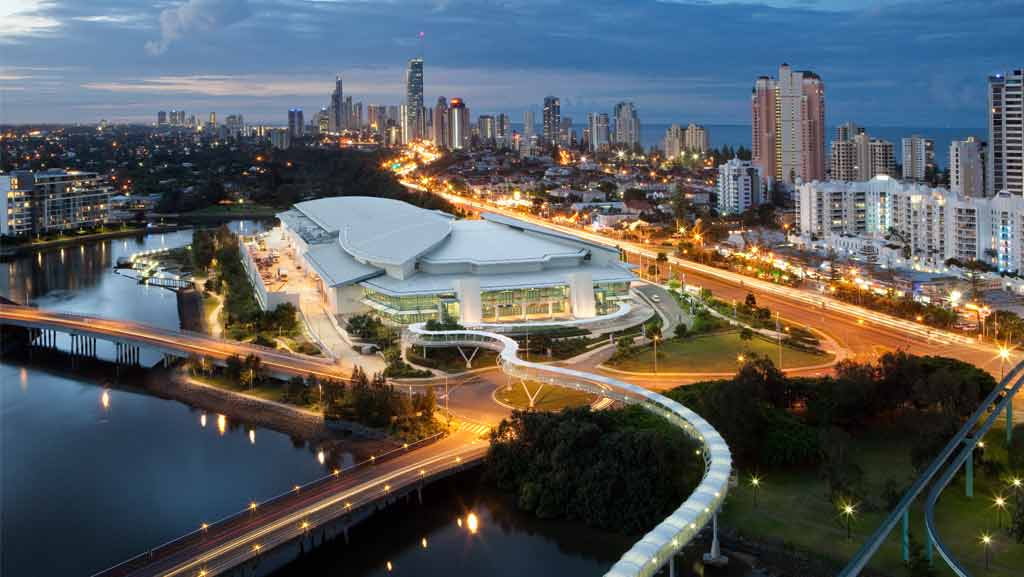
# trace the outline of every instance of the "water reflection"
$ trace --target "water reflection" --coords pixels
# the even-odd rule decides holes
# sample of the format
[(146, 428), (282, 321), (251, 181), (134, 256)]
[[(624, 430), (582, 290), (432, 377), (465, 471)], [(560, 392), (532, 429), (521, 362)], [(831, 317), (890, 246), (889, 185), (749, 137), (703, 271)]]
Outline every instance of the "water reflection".
[(110, 395), (108, 390), (104, 389), (101, 395), (101, 404), (104, 410), (108, 410), (110, 406)]
[(217, 425), (219, 434), (222, 436), (224, 435), (227, 429), (227, 420), (226, 416), (222, 414), (218, 414), (217, 419)]

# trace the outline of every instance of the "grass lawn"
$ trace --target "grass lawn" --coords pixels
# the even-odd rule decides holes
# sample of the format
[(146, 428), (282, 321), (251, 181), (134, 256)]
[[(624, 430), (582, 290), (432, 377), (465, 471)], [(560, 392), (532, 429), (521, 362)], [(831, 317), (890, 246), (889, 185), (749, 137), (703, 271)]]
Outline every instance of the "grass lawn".
[[(732, 372), (737, 368), (739, 355), (753, 353), (768, 357), (778, 364), (778, 347), (776, 343), (755, 336), (752, 340), (745, 342), (741, 340), (739, 331), (726, 331), (707, 335), (688, 337), (682, 340), (670, 339), (661, 342), (658, 347), (658, 372)], [(814, 354), (783, 346), (783, 368), (794, 368), (818, 365), (830, 362), (834, 356), (830, 354)], [(653, 348), (645, 345), (631, 358), (608, 361), (609, 365), (622, 370), (637, 372), (653, 372)]]
[[(551, 411), (557, 411), (567, 407), (575, 407), (592, 404), (598, 399), (595, 395), (552, 385), (545, 385), (536, 398), (534, 407), (536, 410)], [(507, 387), (500, 387), (494, 395), (499, 401), (520, 409), (529, 409), (529, 399), (521, 383), (514, 382), (510, 391)], [(525, 384), (531, 393), (538, 391), (539, 383), (531, 381)]]
[[(855, 455), (864, 472), (865, 492), (874, 503), (857, 503), (858, 512), (852, 525), (853, 541), (847, 541), (845, 523), (829, 500), (827, 484), (815, 470), (772, 472), (760, 472), (761, 484), (755, 509), (749, 471), (741, 472), (739, 486), (731, 490), (721, 518), (723, 524), (755, 538), (779, 540), (800, 551), (831, 559), (840, 564), (847, 562), (863, 542), (881, 523), (889, 511), (880, 496), (885, 482), (890, 479), (898, 480), (902, 491), (913, 479), (906, 432), (877, 431), (855, 441)], [(943, 539), (961, 562), (975, 575), (1020, 576), (1024, 567), (1024, 545), (1015, 543), (1007, 531), (997, 529), (993, 495), (1009, 495), (1005, 483), (984, 473), (981, 466), (975, 466), (974, 499), (965, 498), (963, 476), (955, 477), (943, 494), (936, 509), (937, 528)], [(898, 524), (870, 565), (888, 575), (899, 576), (908, 575), (901, 559), (900, 528)], [(1004, 428), (994, 427), (985, 439), (990, 458), (1006, 460)], [(923, 504), (927, 490), (911, 510), (911, 534), (923, 545), (925, 541)], [(985, 571), (984, 551), (978, 541), (982, 532), (990, 532), (995, 538), (991, 571)], [(1015, 428), (1015, 450), (1024, 450), (1024, 426)], [(938, 576), (952, 575), (936, 552), (934, 557)], [(1005, 528), (1008, 516), (1004, 514), (1002, 523)]]
[[(195, 375), (191, 377), (195, 380), (212, 386), (242, 393), (263, 399), (293, 405), (295, 404), (283, 400), (284, 388), (283, 383), (271, 380), (251, 388), (241, 383), (231, 380), (220, 374), (212, 375)], [(318, 404), (314, 402), (306, 406), (296, 405), (303, 409), (317, 410)]]

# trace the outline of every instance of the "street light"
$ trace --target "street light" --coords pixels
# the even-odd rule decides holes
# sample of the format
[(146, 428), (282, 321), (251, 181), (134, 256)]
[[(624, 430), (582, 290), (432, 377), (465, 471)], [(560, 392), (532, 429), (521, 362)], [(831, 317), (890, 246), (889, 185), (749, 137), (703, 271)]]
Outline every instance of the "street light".
[(991, 535), (984, 533), (980, 536), (980, 541), (984, 548), (985, 552), (985, 556), (986, 570), (990, 569), (991, 552), (991, 548), (993, 540)]
[(761, 483), (760, 479), (757, 475), (753, 475), (750, 481), (753, 493), (753, 499), (754, 507), (757, 508), (758, 504), (758, 494)]
[(851, 524), (856, 512), (856, 505), (850, 502), (846, 502), (841, 505), (840, 511), (842, 515), (846, 519), (847, 537), (847, 541), (852, 540), (852, 529)]
[(1001, 529), (1002, 527), (1002, 518), (1003, 514), (1006, 510), (1007, 504), (1006, 500), (1002, 495), (997, 495), (993, 500), (993, 505), (996, 510), (997, 522), (997, 527)]
[(1010, 356), (1010, 352), (1009, 348), (1004, 345), (999, 347), (999, 355), (1001, 367), (1001, 381), (1005, 376), (1005, 364)]
[(657, 335), (652, 336), (653, 348), (653, 357), (654, 373), (658, 373), (657, 360), (657, 345), (661, 338)]

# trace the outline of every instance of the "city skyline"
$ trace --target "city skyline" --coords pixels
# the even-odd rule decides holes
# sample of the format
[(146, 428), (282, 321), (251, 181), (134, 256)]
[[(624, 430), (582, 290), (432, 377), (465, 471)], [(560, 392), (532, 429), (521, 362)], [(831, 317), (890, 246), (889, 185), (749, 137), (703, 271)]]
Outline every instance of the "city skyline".
[[(425, 101), (455, 94), (474, 104), (474, 113), (520, 116), (525, 109), (539, 110), (544, 94), (559, 95), (563, 115), (584, 119), (586, 112), (611, 110), (617, 101), (633, 100), (646, 123), (693, 121), (709, 124), (747, 124), (751, 80), (783, 62), (820, 73), (829, 85), (828, 125), (851, 119), (866, 125), (985, 126), (986, 76), (1013, 68), (1012, 2), (933, 6), (929, 21), (914, 21), (914, 2), (882, 2), (855, 13), (849, 3), (816, 10), (781, 1), (743, 5), (652, 2), (635, 6), (609, 2), (604, 11), (521, 2), (511, 6), (485, 6), (475, 2), (405, 3), (381, 24), (354, 27), (342, 35), (328, 35), (331, 26), (368, 14), (366, 4), (264, 0), (193, 0), (172, 6), (138, 8), (117, 0), (87, 7), (52, 2), (19, 2), (19, 7), (0, 5), (10, 29), (4, 41), (9, 63), (0, 70), (0, 123), (126, 121), (151, 123), (156, 109), (234, 110), (255, 121), (275, 121), (289, 108), (318, 109), (330, 95), (332, 76), (343, 75), (346, 92), (365, 102), (396, 103), (402, 101), (404, 64), (420, 51), (418, 35), (424, 31)], [(543, 13), (542, 26), (514, 27), (501, 43), (470, 24), (488, 15), (503, 23), (534, 22)], [(700, 21), (728, 18), (740, 34), (716, 35), (700, 29)], [(948, 50), (950, 45), (982, 28), (970, 55)], [(671, 22), (682, 23), (695, 40), (686, 43), (662, 42), (678, 28)], [(619, 21), (645, 32), (629, 38), (606, 34)], [(757, 33), (759, 45), (744, 47), (742, 38)], [(956, 33), (941, 28), (941, 20), (959, 22)], [(794, 33), (809, 37), (797, 47), (789, 41)], [(586, 51), (571, 48), (590, 36)], [(872, 68), (860, 65), (878, 55)], [(778, 34), (763, 34), (771, 26)]]

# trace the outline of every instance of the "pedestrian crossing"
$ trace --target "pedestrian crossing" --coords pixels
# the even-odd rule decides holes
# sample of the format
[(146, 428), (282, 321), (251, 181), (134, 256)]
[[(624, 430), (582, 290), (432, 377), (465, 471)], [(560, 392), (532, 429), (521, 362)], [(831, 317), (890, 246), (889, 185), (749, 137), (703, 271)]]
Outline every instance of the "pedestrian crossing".
[(484, 424), (465, 421), (457, 421), (457, 431), (467, 431), (479, 437), (488, 436), (492, 430), (491, 426)]

